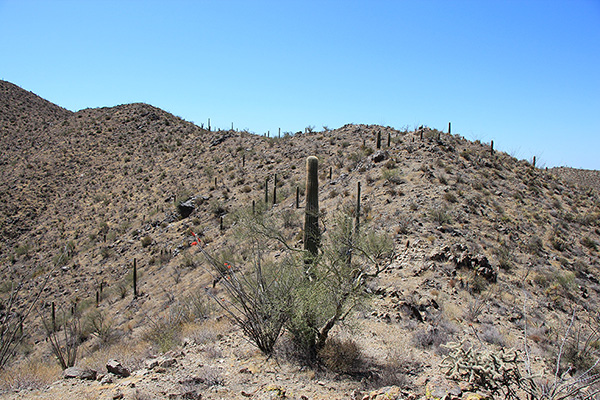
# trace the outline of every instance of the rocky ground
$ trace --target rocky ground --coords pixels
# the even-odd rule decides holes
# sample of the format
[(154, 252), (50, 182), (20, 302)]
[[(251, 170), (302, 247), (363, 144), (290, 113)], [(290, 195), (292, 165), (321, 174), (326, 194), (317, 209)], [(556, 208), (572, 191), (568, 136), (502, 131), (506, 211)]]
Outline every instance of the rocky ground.
[[(17, 283), (26, 282), (14, 309), (26, 307), (48, 276), (49, 280), (24, 327), (24, 342), (0, 376), (0, 388), (6, 398), (233, 398), (419, 398), (433, 394), (462, 399), (493, 395), (491, 389), (446, 376), (447, 343), (467, 341), (481, 354), (517, 349), (523, 361), (526, 328), (529, 362), (535, 373), (552, 378), (558, 349), (569, 326), (571, 333), (560, 361), (577, 376), (596, 359), (600, 345), (598, 330), (600, 207), (597, 192), (597, 172), (562, 169), (543, 170), (477, 142), (426, 127), (417, 129), (354, 125), (266, 137), (240, 131), (204, 129), (147, 104), (134, 104), (70, 112), (4, 81), (0, 91), (2, 149), (0, 159), (0, 255), (2, 279), (0, 294), (5, 303)], [(260, 353), (205, 292), (214, 283), (208, 263), (194, 246), (190, 230), (200, 235), (207, 251), (244, 268), (234, 215), (240, 209), (265, 200), (265, 184), (270, 210), (287, 221), (286, 238), (291, 246), (302, 246), (305, 158), (311, 154), (319, 157), (319, 197), (325, 225), (338, 210), (349, 209), (356, 202), (357, 184), (361, 184), (362, 221), (370, 230), (387, 234), (395, 243), (395, 255), (389, 269), (367, 283), (365, 300), (330, 336), (355, 342), (361, 354), (351, 371), (339, 372), (325, 366), (304, 366), (291, 356), (286, 334), (270, 359)], [(41, 322), (49, 321), (52, 302), (61, 320), (75, 308), (83, 326), (76, 366), (102, 374), (96, 380), (62, 379)], [(107, 373), (106, 362), (116, 358), (132, 375), (125, 377)], [(138, 298), (133, 297), (132, 272), (134, 261), (138, 272)], [(183, 219), (178, 205), (190, 200), (191, 213)], [(296, 189), (301, 193), (301, 208), (296, 208)], [(277, 201), (272, 205), (275, 180)]]

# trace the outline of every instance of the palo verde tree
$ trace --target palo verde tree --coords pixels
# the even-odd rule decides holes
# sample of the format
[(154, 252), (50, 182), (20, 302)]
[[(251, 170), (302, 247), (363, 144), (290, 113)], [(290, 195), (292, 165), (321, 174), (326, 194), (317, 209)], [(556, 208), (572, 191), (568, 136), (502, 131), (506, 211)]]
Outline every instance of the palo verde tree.
[(352, 213), (337, 211), (331, 219), (321, 221), (328, 227), (320, 237), (320, 244), (316, 253), (297, 244), (297, 231), (284, 223), (283, 214), (297, 211), (279, 207), (272, 209), (261, 208), (253, 213), (250, 208), (239, 210), (234, 215), (239, 251), (243, 261), (238, 265), (215, 258), (201, 248), (209, 263), (211, 271), (219, 281), (216, 291), (225, 290), (227, 296), (208, 291), (230, 318), (263, 353), (270, 355), (278, 339), (284, 331), (288, 332), (300, 353), (306, 356), (305, 362), (315, 362), (333, 327), (345, 319), (365, 295), (365, 282), (389, 267), (394, 255), (393, 241), (389, 235), (365, 229), (358, 231), (354, 227)]

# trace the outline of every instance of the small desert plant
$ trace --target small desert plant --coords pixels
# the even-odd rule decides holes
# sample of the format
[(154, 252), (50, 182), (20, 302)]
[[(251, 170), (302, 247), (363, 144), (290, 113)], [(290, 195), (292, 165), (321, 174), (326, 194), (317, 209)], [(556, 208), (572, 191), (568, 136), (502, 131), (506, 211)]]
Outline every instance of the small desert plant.
[(412, 336), (412, 341), (415, 346), (424, 349), (428, 349), (432, 348), (439, 353), (444, 351), (441, 346), (449, 341), (456, 329), (452, 324), (438, 317), (438, 319), (432, 324), (414, 332)]
[(143, 248), (150, 246), (153, 242), (153, 240), (151, 236), (144, 236), (141, 240), (141, 244)]
[(591, 250), (597, 250), (598, 248), (598, 243), (592, 239), (588, 236), (586, 236), (581, 239), (581, 244), (587, 248)]
[(447, 209), (442, 207), (443, 208), (431, 208), (428, 213), (431, 220), (441, 225), (448, 224), (452, 223), (452, 218), (450, 214)]
[(353, 340), (349, 339), (342, 340), (335, 338), (329, 338), (324, 345), (319, 351), (318, 357), (328, 369), (335, 372), (351, 374), (357, 371), (362, 361), (362, 356), (359, 346)]
[(48, 340), (50, 343), (52, 352), (63, 370), (70, 367), (74, 366), (77, 358), (78, 349), (82, 339), (82, 333), (79, 313), (73, 309), (73, 315), (69, 316), (63, 307), (61, 310), (63, 323), (56, 330), (54, 325), (42, 316), (42, 322), (46, 332)]
[[(533, 374), (531, 366), (528, 343), (527, 319), (525, 322), (524, 328), (525, 344), (525, 367), (526, 375), (524, 379), (518, 380), (515, 384), (522, 388), (532, 400), (556, 400), (579, 399), (592, 400), (597, 398), (597, 394), (600, 393), (600, 374), (598, 370), (600, 363), (600, 356), (597, 350), (589, 353), (589, 361), (584, 365), (580, 364), (573, 369), (573, 365), (565, 366), (565, 354), (571, 361), (575, 361), (569, 354), (569, 340), (581, 341), (579, 336), (572, 337), (576, 313), (575, 309), (563, 338), (558, 344), (555, 359), (555, 366), (552, 379), (544, 379)], [(591, 334), (586, 340), (592, 337), (597, 337), (597, 332), (598, 321), (596, 320), (592, 329)]]
[(454, 193), (450, 192), (446, 192), (443, 197), (444, 199), (450, 203), (455, 203), (458, 201), (456, 196)]
[(114, 326), (112, 326), (112, 322), (107, 316), (105, 312), (101, 310), (93, 310), (85, 317), (86, 327), (90, 333), (98, 338), (102, 344), (106, 344), (110, 343), (115, 336)]
[(159, 350), (164, 353), (174, 348), (180, 343), (181, 337), (182, 325), (184, 321), (184, 315), (182, 310), (173, 308), (173, 310), (160, 317), (155, 318), (147, 317), (148, 323), (148, 327), (144, 333), (143, 338), (157, 346)]
[(390, 183), (397, 184), (401, 184), (405, 182), (401, 175), (401, 173), (400, 169), (395, 168), (391, 169), (382, 169), (382, 179)]
[(463, 340), (463, 342), (452, 342), (442, 346), (448, 349), (448, 354), (442, 361), (440, 367), (446, 369), (446, 375), (452, 379), (466, 381), (476, 386), (490, 391), (496, 395), (502, 394), (505, 399), (518, 399), (516, 388), (522, 381), (519, 365), (519, 352), (514, 350), (501, 348), (500, 350), (477, 349)]
[(505, 243), (501, 243), (499, 247), (495, 249), (494, 252), (498, 260), (498, 264), (499, 268), (506, 271), (510, 271), (512, 269), (512, 265), (514, 257), (513, 257), (512, 253), (509, 248)]
[[(0, 369), (3, 369), (10, 360), (15, 354), (15, 350), (22, 341), (24, 336), (23, 328), (25, 323), (41, 296), (49, 280), (53, 270), (50, 270), (33, 291), (28, 294), (25, 293), (25, 283), (35, 281), (34, 276), (22, 277), (15, 277), (4, 284), (2, 292), (7, 294), (7, 297), (0, 299), (0, 336)], [(63, 256), (67, 258), (66, 247), (63, 252)]]
[(543, 251), (543, 247), (544, 247), (542, 239), (537, 236), (532, 236), (529, 240), (526, 246), (527, 247), (527, 251), (531, 253), (531, 254), (538, 255)]

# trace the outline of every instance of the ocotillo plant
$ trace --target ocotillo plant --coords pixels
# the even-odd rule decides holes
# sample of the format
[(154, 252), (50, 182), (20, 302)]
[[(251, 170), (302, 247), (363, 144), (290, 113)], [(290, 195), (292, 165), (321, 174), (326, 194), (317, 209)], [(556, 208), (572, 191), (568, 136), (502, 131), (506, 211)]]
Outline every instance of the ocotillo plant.
[(52, 302), (51, 305), (51, 315), (52, 327), (52, 331), (55, 332), (56, 330), (56, 315), (55, 306), (55, 302)]
[(315, 257), (317, 256), (320, 239), (320, 234), (318, 226), (319, 203), (318, 202), (318, 159), (314, 156), (310, 156), (307, 158), (306, 169), (306, 196), (305, 215), (304, 238), (304, 248), (310, 252)]

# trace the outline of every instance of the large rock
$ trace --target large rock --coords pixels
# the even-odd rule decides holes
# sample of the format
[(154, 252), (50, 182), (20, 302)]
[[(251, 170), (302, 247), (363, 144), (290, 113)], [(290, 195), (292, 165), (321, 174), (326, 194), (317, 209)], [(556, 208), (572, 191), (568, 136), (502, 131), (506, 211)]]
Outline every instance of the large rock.
[(184, 202), (183, 202), (178, 205), (178, 211), (182, 218), (187, 218), (195, 209), (194, 199), (190, 199)]
[(371, 158), (373, 162), (377, 163), (386, 160), (389, 156), (387, 152), (388, 151), (380, 150), (373, 154)]
[(78, 367), (69, 367), (63, 371), (63, 377), (66, 379), (74, 379), (91, 380), (95, 380), (97, 372), (91, 369), (86, 369)]
[(118, 361), (114, 359), (110, 360), (109, 360), (106, 366), (108, 372), (118, 376), (124, 377), (128, 377), (130, 375), (130, 371), (126, 368)]

